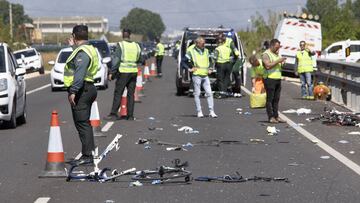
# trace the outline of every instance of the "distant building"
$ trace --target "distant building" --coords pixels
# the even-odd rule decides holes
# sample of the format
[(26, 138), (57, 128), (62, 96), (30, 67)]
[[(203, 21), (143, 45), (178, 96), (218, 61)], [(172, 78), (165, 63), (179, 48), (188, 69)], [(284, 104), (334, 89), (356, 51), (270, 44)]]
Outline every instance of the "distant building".
[(76, 25), (83, 24), (88, 26), (89, 30), (89, 32), (98, 33), (107, 33), (109, 29), (108, 19), (107, 19), (103, 17), (88, 17), (77, 16), (73, 17), (34, 17), (33, 19), (33, 23), (35, 27), (35, 29), (40, 31), (43, 34), (48, 34), (52, 33), (56, 34), (61, 33), (71, 33), (74, 26)]

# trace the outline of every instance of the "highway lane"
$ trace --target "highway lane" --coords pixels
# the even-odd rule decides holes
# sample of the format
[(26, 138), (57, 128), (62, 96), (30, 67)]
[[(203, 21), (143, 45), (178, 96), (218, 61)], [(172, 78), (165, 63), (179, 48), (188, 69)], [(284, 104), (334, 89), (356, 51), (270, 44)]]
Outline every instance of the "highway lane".
[[(191, 163), (188, 169), (192, 171), (194, 177), (207, 175), (216, 176), (237, 172), (246, 177), (255, 176), (265, 176), (288, 177), (291, 183), (251, 182), (234, 184), (193, 182), (188, 185), (145, 186), (136, 188), (128, 188), (128, 182), (103, 184), (91, 183), (68, 183), (63, 179), (38, 179), (37, 177), (44, 167), (47, 147), (50, 115), (52, 110), (59, 110), (62, 136), (66, 159), (73, 157), (79, 152), (80, 146), (72, 120), (65, 92), (50, 93), (50, 87), (28, 95), (28, 123), (14, 130), (1, 130), (0, 157), (2, 175), (0, 179), (0, 199), (11, 202), (32, 202), (41, 197), (50, 197), (50, 202), (103, 202), (110, 199), (119, 202), (265, 202), (356, 202), (359, 197), (357, 189), (360, 185), (359, 176), (334, 158), (324, 160), (319, 157), (328, 154), (313, 144), (292, 128), (285, 124), (276, 125), (281, 130), (278, 136), (268, 136), (265, 132), (267, 123), (264, 109), (248, 109), (248, 97), (237, 99), (215, 100), (215, 109), (220, 118), (216, 119), (205, 118), (199, 119), (194, 117), (194, 105), (193, 98), (175, 96), (174, 86), (175, 62), (168, 57), (164, 62), (164, 71), (165, 77), (146, 84), (145, 89), (146, 97), (142, 97), (142, 103), (136, 104), (135, 111), (136, 122), (118, 121), (108, 130), (106, 138), (96, 138), (97, 145), (104, 148), (118, 132), (125, 135), (120, 141), (121, 150), (111, 153), (101, 165), (121, 169), (135, 167), (139, 169), (152, 168), (164, 164), (170, 164), (175, 157)], [(240, 140), (246, 144), (240, 145), (227, 145), (219, 147), (197, 146), (185, 151), (166, 151), (165, 147), (153, 145), (148, 150), (142, 145), (134, 145), (138, 138), (155, 138), (163, 141), (181, 143), (202, 141), (212, 139)], [(305, 128), (335, 148), (342, 150), (338, 147), (336, 132), (345, 133), (343, 128), (328, 127), (315, 123), (305, 123), (306, 116), (289, 115), (290, 119), (307, 124)], [(281, 105), (281, 110), (309, 106), (316, 112), (321, 112), (322, 102), (310, 102), (296, 99), (296, 85), (284, 83)], [(112, 101), (113, 82), (108, 91), (99, 91), (98, 100), (101, 116), (107, 115)], [(176, 130), (185, 124), (199, 130), (200, 134), (184, 134)], [(253, 144), (248, 142), (252, 138), (264, 139), (266, 144)], [(242, 108), (244, 112), (251, 112), (251, 115), (236, 114), (236, 108)], [(164, 130), (149, 131), (148, 127), (158, 127)], [(354, 138), (353, 146), (357, 148), (359, 139)], [(206, 108), (206, 102), (203, 98), (202, 103)], [(354, 155), (352, 159), (359, 163)], [(39, 81), (39, 86), (45, 85)], [(155, 121), (148, 118), (154, 117)]]

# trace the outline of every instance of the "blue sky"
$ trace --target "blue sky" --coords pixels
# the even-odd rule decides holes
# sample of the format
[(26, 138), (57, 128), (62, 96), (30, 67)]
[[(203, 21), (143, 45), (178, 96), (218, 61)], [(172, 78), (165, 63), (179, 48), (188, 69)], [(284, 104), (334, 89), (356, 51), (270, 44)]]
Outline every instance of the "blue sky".
[(248, 19), (257, 12), (267, 17), (267, 11), (270, 10), (281, 12), (285, 11), (292, 12), (296, 12), (299, 7), (304, 7), (306, 0), (214, 0), (124, 0), (10, 0), (10, 2), (24, 4), (25, 12), (31, 17), (59, 16), (103, 16), (109, 19), (109, 23), (112, 29), (117, 29), (120, 23), (120, 19), (128, 13), (133, 7), (139, 7), (151, 10), (160, 14), (167, 28), (167, 31), (179, 30), (186, 26), (196, 27), (217, 26), (221, 24), (225, 26), (229, 26), (236, 29), (245, 28), (249, 25)]

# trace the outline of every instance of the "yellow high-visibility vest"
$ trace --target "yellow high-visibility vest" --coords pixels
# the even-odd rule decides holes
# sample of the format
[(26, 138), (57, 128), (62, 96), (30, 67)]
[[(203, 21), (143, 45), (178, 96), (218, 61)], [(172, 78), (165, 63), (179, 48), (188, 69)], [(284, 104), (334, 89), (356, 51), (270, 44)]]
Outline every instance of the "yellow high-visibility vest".
[[(281, 64), (277, 64), (276, 66), (271, 69), (268, 69), (266, 70), (267, 74), (267, 78), (274, 79), (281, 79), (282, 74), (281, 73)], [(280, 57), (272, 52), (269, 49), (262, 53), (268, 55), (270, 62), (273, 62), (279, 59), (280, 59)]]
[(297, 68), (298, 73), (311, 72), (313, 72), (313, 62), (311, 57), (308, 51), (298, 51), (296, 57), (297, 57), (298, 65), (298, 70)]
[(198, 69), (192, 74), (202, 76), (207, 76), (208, 74), (208, 70), (210, 65), (209, 56), (209, 51), (205, 47), (203, 53), (199, 53), (196, 49), (195, 47), (194, 47), (189, 50), (189, 52), (190, 54), (195, 67), (196, 67), (200, 68)]
[(85, 77), (84, 80), (88, 82), (94, 82), (94, 79), (93, 79), (97, 72), (99, 67), (99, 59), (95, 48), (91, 45), (82, 45), (80, 46), (74, 50), (67, 60), (66, 63), (64, 70), (64, 86), (66, 87), (70, 87), (73, 83), (74, 78), (75, 66), (70, 64), (78, 53), (81, 51), (83, 51), (89, 56), (90, 60), (89, 67), (87, 68), (87, 72)]
[(140, 46), (135, 42), (121, 41), (123, 42), (119, 42), (119, 43), (121, 50), (121, 60), (119, 68), (119, 72), (122, 73), (137, 73), (138, 71), (137, 66), (137, 62), (139, 59), (141, 52)]

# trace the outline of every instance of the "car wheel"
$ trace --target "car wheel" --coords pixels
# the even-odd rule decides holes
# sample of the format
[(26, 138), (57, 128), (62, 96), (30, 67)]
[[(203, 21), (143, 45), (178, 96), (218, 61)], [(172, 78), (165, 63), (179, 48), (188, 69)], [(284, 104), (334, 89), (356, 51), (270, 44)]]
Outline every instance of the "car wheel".
[(41, 67), (39, 70), (39, 74), (44, 74), (45, 72), (44, 67)]
[(26, 122), (27, 115), (26, 106), (26, 99), (25, 97), (24, 106), (23, 113), (22, 114), (18, 119), (18, 123), (21, 124), (25, 124)]
[(11, 117), (9, 121), (5, 121), (4, 123), (7, 128), (11, 128), (12, 129), (16, 128), (17, 124), (16, 117), (16, 105), (15, 101), (12, 108), (12, 112)]

